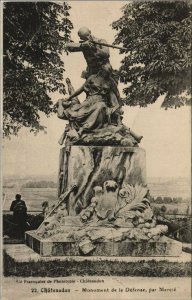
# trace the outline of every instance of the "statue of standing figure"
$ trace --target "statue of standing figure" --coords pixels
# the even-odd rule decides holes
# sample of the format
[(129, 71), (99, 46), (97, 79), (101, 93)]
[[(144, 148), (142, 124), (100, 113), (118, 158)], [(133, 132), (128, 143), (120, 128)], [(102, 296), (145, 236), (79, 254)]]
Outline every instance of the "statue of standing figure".
[(102, 39), (99, 39), (91, 35), (91, 31), (86, 27), (83, 27), (79, 29), (78, 34), (80, 38), (80, 43), (69, 43), (67, 44), (67, 48), (69, 52), (77, 52), (81, 51), (82, 52), (87, 63), (87, 68), (82, 74), (82, 78), (86, 79), (90, 76), (94, 74), (97, 74), (100, 70), (105, 70), (117, 83), (118, 79), (115, 72), (112, 67), (109, 60), (110, 55), (109, 51), (109, 47), (101, 45), (106, 44), (106, 40)]

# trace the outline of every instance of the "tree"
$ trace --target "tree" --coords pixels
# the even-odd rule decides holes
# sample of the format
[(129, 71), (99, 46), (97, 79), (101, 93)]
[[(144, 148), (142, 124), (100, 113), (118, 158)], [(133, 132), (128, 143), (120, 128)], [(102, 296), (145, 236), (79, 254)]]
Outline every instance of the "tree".
[(160, 208), (155, 206), (153, 206), (153, 212), (155, 216), (159, 216), (160, 214)]
[(135, 105), (146, 106), (151, 103), (154, 103), (160, 95), (165, 95), (162, 105), (166, 109), (169, 107), (179, 107), (190, 103), (191, 73), (191, 5), (186, 1), (145, 1), (133, 2), (126, 4), (123, 8), (123, 16), (112, 24), (113, 29), (117, 31), (116, 37), (114, 43), (122, 45), (128, 49), (120, 51), (126, 55), (121, 62), (121, 66), (119, 71), (120, 81), (127, 85), (124, 89), (125, 98), (123, 100), (125, 104), (133, 106)]
[(173, 209), (173, 213), (172, 211), (173, 215), (177, 215), (178, 213), (178, 208)]
[(37, 132), (46, 128), (40, 124), (40, 111), (48, 116), (54, 110), (50, 95), (50, 93), (55, 92), (66, 93), (64, 84), (62, 83), (64, 68), (64, 64), (60, 56), (65, 49), (65, 43), (70, 41), (70, 33), (73, 26), (69, 18), (69, 11), (70, 7), (67, 3), (39, 2), (6, 2), (4, 5), (3, 19), (4, 33), (3, 37), (4, 71), (4, 135), (17, 134), (22, 126), (29, 127), (30, 131)]
[(158, 196), (155, 201), (155, 202), (160, 204), (163, 203), (163, 200), (161, 196)]
[(162, 205), (160, 209), (161, 212), (164, 213), (167, 211), (167, 207), (164, 205)]

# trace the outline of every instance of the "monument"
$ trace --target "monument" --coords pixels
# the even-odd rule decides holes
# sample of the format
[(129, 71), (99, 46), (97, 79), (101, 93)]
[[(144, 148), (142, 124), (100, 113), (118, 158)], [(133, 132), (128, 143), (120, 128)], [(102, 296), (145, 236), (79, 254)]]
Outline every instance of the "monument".
[[(58, 189), (58, 202), (47, 214), (44, 221), (36, 231), (26, 232), (26, 244), (42, 256), (65, 256), (76, 255), (109, 256), (179, 256), (182, 251), (181, 243), (170, 239), (165, 236), (168, 230), (166, 225), (158, 224), (150, 204), (150, 196), (146, 180), (145, 151), (138, 146), (142, 138), (122, 123), (123, 115), (122, 104), (118, 88), (118, 78), (109, 61), (109, 46), (105, 40), (98, 39), (92, 36), (89, 28), (83, 27), (78, 33), (81, 40), (79, 44), (71, 43), (67, 45), (70, 52), (82, 51), (87, 63), (87, 68), (82, 75), (86, 82), (75, 92), (69, 79), (66, 80), (68, 87), (69, 97), (65, 99), (60, 99), (57, 104), (58, 118), (69, 121), (59, 141), (61, 146), (59, 164)], [(84, 92), (85, 99), (81, 104), (77, 96)]]

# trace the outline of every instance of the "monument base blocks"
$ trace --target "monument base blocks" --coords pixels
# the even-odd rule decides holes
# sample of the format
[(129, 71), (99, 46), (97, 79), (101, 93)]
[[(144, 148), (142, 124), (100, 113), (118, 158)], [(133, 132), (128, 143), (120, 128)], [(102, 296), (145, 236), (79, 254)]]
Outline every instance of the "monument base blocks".
[[(124, 257), (128, 256), (137, 257), (148, 257), (169, 256), (176, 257), (181, 255), (182, 251), (182, 243), (171, 239), (163, 235), (158, 241), (129, 241), (131, 240), (117, 241), (119, 242), (113, 241), (103, 242), (97, 243), (91, 253), (87, 254), (90, 256), (111, 256)], [(44, 257), (57, 256), (81, 256), (86, 254), (82, 254), (77, 243), (69, 239), (63, 238), (63, 240), (57, 241), (52, 241), (50, 237), (50, 239), (40, 239), (33, 230), (29, 232), (26, 232), (26, 245), (32, 249), (37, 253)]]

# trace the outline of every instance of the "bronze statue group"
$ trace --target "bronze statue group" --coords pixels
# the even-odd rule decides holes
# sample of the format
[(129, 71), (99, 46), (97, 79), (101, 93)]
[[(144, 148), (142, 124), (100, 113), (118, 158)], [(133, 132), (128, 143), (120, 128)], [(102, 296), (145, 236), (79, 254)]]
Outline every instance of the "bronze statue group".
[[(66, 99), (60, 99), (58, 102), (58, 117), (65, 120), (68, 120), (76, 135), (76, 138), (80, 137), (82, 134), (93, 130), (102, 128), (112, 124), (116, 126), (121, 125), (122, 115), (123, 114), (120, 103), (120, 95), (117, 87), (118, 81), (117, 72), (113, 70), (109, 60), (110, 55), (109, 52), (109, 48), (106, 43), (106, 41), (102, 39), (98, 39), (91, 35), (91, 31), (85, 27), (81, 27), (78, 32), (80, 39), (80, 43), (67, 43), (67, 50), (70, 52), (82, 52), (87, 63), (87, 67), (85, 71), (83, 71), (81, 77), (85, 79), (85, 82), (82, 87), (75, 91)], [(77, 96), (83, 92), (85, 92), (87, 98), (81, 103), (79, 102)]]

